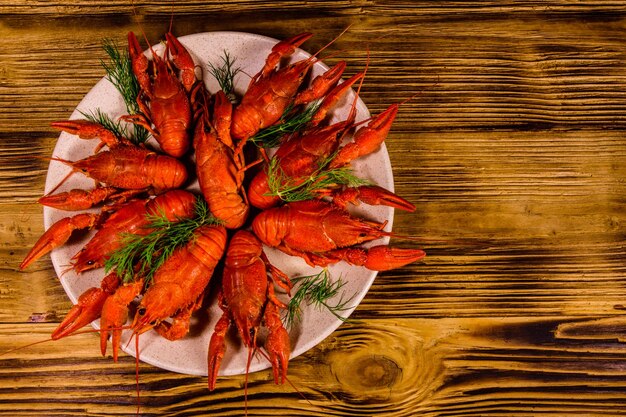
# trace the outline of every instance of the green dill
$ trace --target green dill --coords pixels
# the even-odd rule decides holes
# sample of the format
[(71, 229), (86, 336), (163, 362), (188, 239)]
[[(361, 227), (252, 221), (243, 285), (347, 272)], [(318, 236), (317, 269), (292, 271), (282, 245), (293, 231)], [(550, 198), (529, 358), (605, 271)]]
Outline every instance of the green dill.
[(235, 67), (234, 65), (235, 61), (226, 50), (223, 50), (222, 65), (220, 66), (216, 66), (211, 63), (208, 64), (210, 73), (217, 81), (220, 87), (224, 92), (233, 105), (236, 103), (237, 99), (234, 86), (234, 79), (236, 75), (242, 71), (240, 67)]
[[(121, 52), (115, 42), (110, 39), (104, 39), (102, 47), (109, 57), (109, 63), (101, 59), (101, 64), (107, 73), (106, 77), (115, 87), (120, 93), (125, 103), (128, 114), (136, 114), (141, 112), (137, 101), (140, 91), (140, 86), (132, 70), (132, 64), (128, 51)], [(143, 127), (139, 125), (134, 125), (134, 130), (132, 135), (125, 136), (134, 143), (143, 143), (148, 139), (149, 135), (148, 131)]]
[(191, 240), (194, 232), (198, 227), (209, 224), (219, 224), (218, 220), (211, 214), (206, 203), (202, 197), (198, 197), (195, 206), (195, 214), (193, 218), (174, 221), (169, 220), (164, 212), (147, 216), (149, 222), (145, 227), (151, 230), (147, 235), (127, 234), (122, 235), (122, 246), (108, 258), (105, 263), (106, 272), (113, 270), (121, 277), (125, 283), (132, 281), (135, 275), (143, 276), (148, 283), (155, 272), (175, 250)]
[(276, 147), (285, 136), (294, 134), (304, 129), (309, 123), (321, 104), (321, 100), (308, 106), (301, 111), (296, 111), (293, 105), (288, 106), (278, 122), (273, 125), (261, 130), (248, 140), (260, 147), (269, 148)]
[(288, 202), (307, 200), (321, 196), (329, 190), (339, 188), (345, 186), (354, 187), (371, 183), (364, 179), (357, 177), (349, 166), (326, 169), (337, 153), (325, 158), (318, 163), (318, 168), (307, 177), (293, 178), (285, 174), (281, 167), (277, 158), (273, 157), (269, 162), (267, 171), (269, 192), (267, 195), (273, 196), (277, 196), (282, 200)]
[[(304, 301), (308, 305), (313, 305), (319, 309), (325, 308), (341, 321), (348, 320), (339, 313), (349, 310), (354, 307), (349, 305), (355, 295), (353, 295), (346, 299), (345, 291), (338, 294), (346, 284), (340, 276), (336, 281), (332, 282), (328, 269), (325, 268), (317, 274), (292, 278), (291, 281), (299, 287), (289, 302), (285, 314), (285, 321), (287, 326), (291, 327), (295, 322), (300, 320), (302, 315), (302, 304)], [(336, 296), (339, 295), (339, 300), (333, 303), (328, 301)]]
[(106, 129), (110, 131), (118, 137), (122, 137), (127, 138), (128, 133), (125, 125), (120, 121), (115, 121), (106, 113), (102, 112), (100, 108), (97, 108), (96, 110), (88, 113), (80, 111), (81, 114), (88, 120), (92, 122), (97, 123), (101, 125)]

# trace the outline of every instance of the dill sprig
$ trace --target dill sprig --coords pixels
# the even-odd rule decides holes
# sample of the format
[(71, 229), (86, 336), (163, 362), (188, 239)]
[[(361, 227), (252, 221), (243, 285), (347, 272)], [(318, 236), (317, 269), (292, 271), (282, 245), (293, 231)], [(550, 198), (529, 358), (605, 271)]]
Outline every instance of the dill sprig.
[(97, 123), (101, 125), (106, 129), (110, 131), (119, 137), (127, 138), (128, 133), (125, 125), (120, 121), (114, 121), (109, 115), (105, 113), (99, 108), (94, 111), (88, 112), (79, 111), (86, 119), (92, 122)]
[[(128, 51), (121, 52), (115, 42), (110, 39), (104, 39), (102, 47), (109, 57), (109, 63), (101, 59), (101, 64), (107, 73), (106, 77), (115, 87), (120, 93), (125, 103), (128, 114), (136, 114), (141, 112), (137, 102), (137, 98), (140, 92), (140, 86), (132, 70), (132, 64)], [(143, 127), (138, 125), (134, 125), (133, 134), (126, 136), (128, 139), (136, 143), (143, 143), (148, 139), (149, 135), (148, 131)]]
[(318, 197), (326, 191), (346, 186), (353, 187), (370, 184), (368, 180), (357, 177), (349, 166), (327, 169), (328, 166), (336, 155), (335, 153), (318, 162), (318, 168), (307, 177), (293, 178), (285, 174), (281, 167), (277, 158), (273, 157), (269, 162), (267, 171), (269, 191), (268, 195), (273, 196), (278, 196), (282, 201), (289, 202), (307, 200)]
[[(304, 301), (308, 305), (313, 305), (319, 309), (325, 308), (341, 321), (348, 320), (339, 313), (349, 310), (354, 307), (349, 305), (355, 294), (346, 299), (345, 291), (338, 293), (347, 284), (340, 276), (336, 281), (332, 281), (328, 269), (324, 268), (320, 273), (311, 275), (298, 277), (291, 279), (292, 283), (297, 284), (299, 287), (289, 302), (285, 311), (285, 322), (287, 326), (291, 327), (295, 322), (300, 320), (302, 315), (302, 304)], [(336, 302), (330, 304), (330, 300), (339, 294), (339, 298)]]
[(283, 137), (296, 133), (304, 129), (309, 123), (321, 104), (321, 100), (308, 106), (301, 111), (297, 111), (293, 105), (288, 106), (278, 122), (273, 125), (263, 129), (248, 140), (260, 147), (268, 148), (277, 147)]
[(148, 284), (154, 273), (176, 249), (190, 241), (193, 237), (193, 233), (198, 227), (209, 224), (219, 224), (218, 220), (211, 214), (206, 203), (202, 197), (198, 197), (195, 206), (195, 214), (193, 218), (174, 221), (169, 220), (164, 212), (146, 216), (149, 222), (145, 227), (151, 230), (147, 235), (123, 234), (121, 247), (108, 258), (105, 263), (106, 272), (113, 270), (121, 277), (125, 283), (132, 281), (136, 275), (143, 276)]
[(236, 75), (242, 71), (242, 68), (234, 66), (235, 61), (226, 50), (223, 50), (222, 65), (220, 66), (216, 66), (211, 63), (208, 64), (210, 73), (217, 81), (220, 87), (224, 92), (233, 105), (236, 103), (237, 99), (234, 86), (234, 79)]

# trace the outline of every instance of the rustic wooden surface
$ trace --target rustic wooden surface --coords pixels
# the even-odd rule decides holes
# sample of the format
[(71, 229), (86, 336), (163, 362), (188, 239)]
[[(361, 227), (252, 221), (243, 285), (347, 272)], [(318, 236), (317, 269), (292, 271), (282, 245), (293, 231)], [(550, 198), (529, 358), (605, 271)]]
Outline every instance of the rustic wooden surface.
[[(17, 265), (43, 230), (42, 209), (33, 202), (42, 192), (48, 162), (31, 156), (50, 157), (57, 135), (49, 126), (50, 121), (66, 118), (101, 76), (101, 38), (109, 37), (123, 43), (127, 31), (144, 29), (152, 43), (162, 38), (173, 8), (176, 35), (219, 30), (238, 30), (283, 38), (302, 31), (316, 32), (306, 49), (314, 50), (351, 23), (351, 28), (332, 48), (339, 56), (362, 62), (369, 47), (371, 62), (362, 98), (374, 113), (417, 92), (423, 93), (402, 107), (387, 144), (393, 166), (397, 191), (418, 206), (416, 214), (396, 213), (394, 230), (427, 239), (427, 260), (380, 276), (349, 322), (316, 347), (290, 363), (290, 378), (306, 401), (289, 386), (274, 386), (269, 370), (250, 375), (248, 415), (445, 416), (623, 415), (626, 402), (626, 210), (626, 1), (519, 1), (444, 2), (426, 1), (208, 1), (135, 1), (134, 13), (129, 0), (34, 1), (0, 0), (0, 352), (47, 337), (70, 306), (47, 257), (22, 273)], [(134, 358), (123, 356), (119, 364), (99, 356), (96, 336), (89, 334), (0, 355), (0, 416), (128, 416), (136, 413)], [(244, 377), (221, 378), (214, 393), (207, 392), (205, 378), (177, 374), (140, 365), (141, 416), (244, 415)]]

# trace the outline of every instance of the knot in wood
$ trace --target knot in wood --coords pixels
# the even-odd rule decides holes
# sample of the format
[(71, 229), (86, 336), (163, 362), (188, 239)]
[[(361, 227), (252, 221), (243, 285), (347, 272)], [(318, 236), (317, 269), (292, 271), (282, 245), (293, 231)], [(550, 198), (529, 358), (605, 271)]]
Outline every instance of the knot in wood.
[(350, 385), (366, 389), (388, 388), (395, 384), (399, 378), (402, 372), (401, 368), (389, 357), (378, 355), (367, 355), (358, 358), (346, 367), (348, 373), (344, 375), (349, 379)]

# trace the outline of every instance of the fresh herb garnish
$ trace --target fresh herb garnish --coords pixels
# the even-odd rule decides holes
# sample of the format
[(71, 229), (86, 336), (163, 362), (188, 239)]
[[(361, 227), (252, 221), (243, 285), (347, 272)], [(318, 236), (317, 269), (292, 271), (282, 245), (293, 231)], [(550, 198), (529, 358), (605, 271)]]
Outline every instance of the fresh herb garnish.
[[(125, 103), (128, 114), (135, 114), (140, 113), (139, 106), (137, 102), (137, 98), (140, 92), (140, 86), (132, 70), (132, 65), (130, 57), (127, 51), (121, 52), (115, 42), (110, 39), (103, 39), (103, 48), (109, 57), (110, 61), (108, 63), (101, 59), (101, 64), (107, 73), (106, 77), (115, 87), (120, 93)], [(143, 127), (139, 125), (133, 125), (134, 129), (133, 134), (124, 137), (136, 143), (143, 143), (148, 139), (149, 135), (148, 131)]]
[(97, 108), (96, 110), (88, 113), (80, 111), (81, 114), (88, 120), (92, 122), (97, 123), (101, 125), (106, 129), (110, 131), (118, 137), (128, 138), (128, 134), (126, 126), (120, 121), (115, 121), (106, 113), (102, 112), (100, 108)]
[(299, 111), (294, 111), (294, 107), (290, 106), (286, 109), (278, 122), (273, 125), (263, 129), (248, 140), (260, 147), (268, 148), (277, 147), (283, 137), (296, 133), (304, 129), (309, 124), (322, 102), (318, 101)]
[(278, 196), (282, 201), (290, 202), (306, 200), (322, 196), (326, 191), (344, 186), (352, 187), (369, 184), (370, 182), (364, 179), (357, 177), (349, 166), (327, 169), (328, 166), (336, 155), (336, 153), (325, 158), (318, 163), (318, 168), (307, 177), (293, 178), (285, 174), (280, 166), (278, 159), (274, 157), (269, 161), (267, 173), (268, 179), (268, 186), (270, 191), (267, 195), (274, 196)]
[[(325, 268), (317, 274), (292, 278), (291, 282), (299, 287), (287, 305), (285, 321), (287, 326), (291, 327), (295, 322), (300, 320), (302, 313), (301, 306), (304, 301), (308, 305), (313, 305), (319, 309), (326, 308), (337, 318), (343, 321), (348, 320), (339, 313), (349, 310), (354, 307), (348, 305), (354, 297), (353, 295), (346, 299), (345, 293), (338, 294), (347, 283), (339, 277), (336, 281), (332, 282), (328, 269)], [(328, 301), (339, 294), (339, 298), (334, 304)]]
[[(184, 245), (193, 238), (194, 231), (200, 226), (221, 223), (210, 212), (206, 203), (202, 197), (198, 197), (195, 206), (195, 214), (194, 218), (175, 221), (170, 221), (164, 213), (148, 216), (149, 223), (145, 227), (152, 230), (147, 235), (125, 234), (122, 238), (123, 245), (109, 257), (105, 263), (106, 272), (113, 270), (121, 277), (124, 283), (133, 281), (135, 275), (142, 276), (148, 284), (154, 273), (178, 247)], [(137, 271), (136, 265), (140, 265)]]
[(224, 92), (230, 101), (235, 104), (237, 100), (234, 87), (234, 79), (237, 74), (242, 71), (240, 67), (234, 67), (235, 59), (232, 59), (228, 52), (224, 50), (224, 55), (222, 58), (222, 66), (216, 66), (211, 63), (208, 64), (210, 73), (217, 81), (220, 87)]

